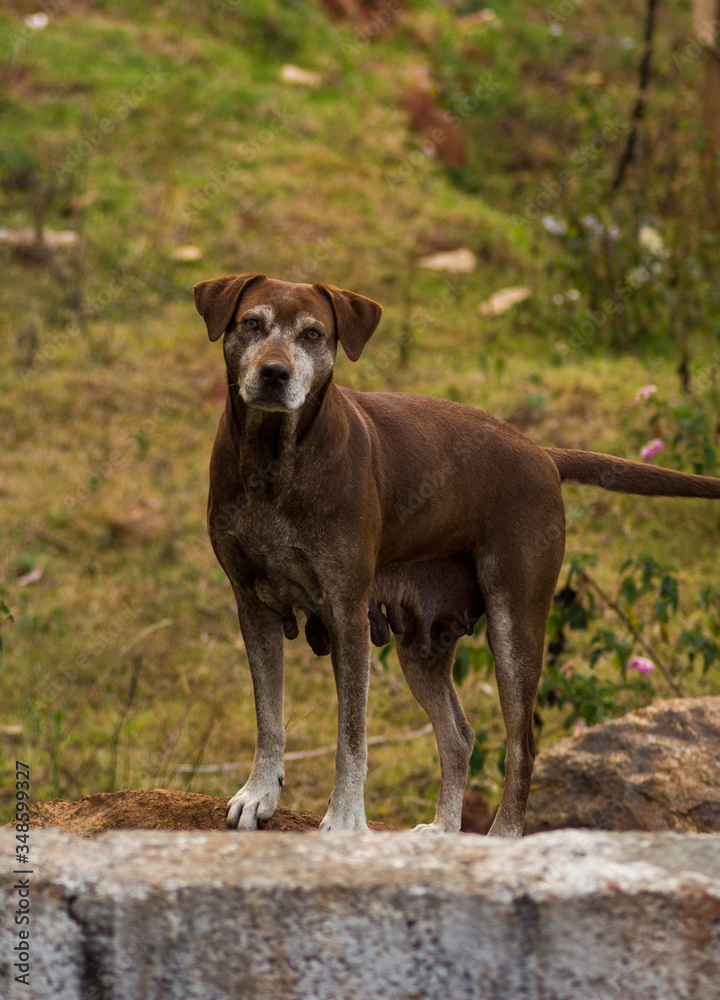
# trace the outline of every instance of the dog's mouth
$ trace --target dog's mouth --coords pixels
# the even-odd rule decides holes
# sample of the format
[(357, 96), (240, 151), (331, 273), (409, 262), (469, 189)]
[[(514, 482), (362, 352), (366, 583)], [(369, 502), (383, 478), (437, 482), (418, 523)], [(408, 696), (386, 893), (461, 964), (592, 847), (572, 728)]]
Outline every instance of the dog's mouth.
[(290, 384), (280, 387), (256, 386), (258, 385), (247, 386), (240, 384), (239, 393), (245, 404), (253, 408), (268, 412), (292, 412), (298, 409), (304, 401), (304, 395), (298, 391), (296, 387)]

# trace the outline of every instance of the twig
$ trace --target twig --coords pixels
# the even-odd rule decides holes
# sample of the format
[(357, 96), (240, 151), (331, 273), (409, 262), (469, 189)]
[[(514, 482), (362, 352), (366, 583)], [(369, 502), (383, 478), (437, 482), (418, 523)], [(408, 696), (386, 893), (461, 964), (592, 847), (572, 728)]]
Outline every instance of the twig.
[(62, 552), (70, 554), (78, 551), (78, 548), (53, 535), (49, 532), (41, 528), (35, 528), (34, 531), (35, 536), (50, 543)]
[(212, 606), (203, 603), (199, 601), (192, 601), (193, 605), (196, 609), (209, 616), (215, 618), (220, 618), (225, 617), (225, 613), (222, 611)]
[(195, 777), (202, 765), (201, 764), (208, 742), (219, 724), (219, 719), (213, 717), (209, 722), (201, 739), (193, 768), (189, 775), (185, 785), (184, 791), (188, 792)]
[(112, 792), (116, 790), (118, 749), (118, 745), (121, 732), (135, 697), (138, 682), (143, 660), (142, 654), (136, 654), (133, 658), (133, 668), (128, 690), (123, 707), (110, 742), (110, 751), (111, 763), (109, 771), (108, 791)]
[(623, 182), (627, 169), (633, 160), (636, 141), (640, 125), (644, 116), (648, 89), (650, 79), (656, 11), (660, 0), (648, 0), (643, 53), (639, 69), (639, 84), (637, 97), (631, 118), (631, 128), (624, 151), (621, 157), (609, 192), (610, 196), (616, 194)]
[(655, 651), (632, 624), (623, 610), (610, 596), (605, 593), (596, 581), (583, 570), (582, 574), (590, 586), (592, 586), (600, 597), (614, 611), (636, 639), (644, 648), (665, 678), (669, 685), (678, 697), (683, 697), (683, 693)]
[[(176, 773), (217, 773), (236, 770), (246, 766), (242, 761), (197, 767), (189, 764), (174, 765), (171, 770)], [(381, 736), (368, 737), (367, 745), (375, 745), (391, 743), (407, 742), (432, 732), (432, 724), (428, 723), (420, 729), (398, 736), (385, 737)], [(335, 743), (310, 750), (289, 752), (284, 754), (284, 760), (297, 760), (314, 758), (334, 753), (338, 747)]]

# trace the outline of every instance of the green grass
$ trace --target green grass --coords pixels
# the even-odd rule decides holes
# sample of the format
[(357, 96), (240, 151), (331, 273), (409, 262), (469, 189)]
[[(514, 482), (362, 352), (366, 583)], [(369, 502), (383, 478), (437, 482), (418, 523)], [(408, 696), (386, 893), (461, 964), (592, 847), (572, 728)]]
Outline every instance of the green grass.
[[(350, 27), (333, 23), (314, 5), (262, 0), (241, 4), (133, 3), (68, 7), (42, 32), (26, 33), (21, 62), (5, 73), (0, 99), (0, 156), (4, 227), (30, 226), (45, 185), (62, 173), (43, 220), (49, 228), (82, 230), (82, 253), (33, 264), (3, 250), (0, 416), (2, 531), (0, 594), (15, 618), (2, 626), (5, 649), (0, 660), (1, 727), (21, 726), (20, 736), (0, 731), (4, 761), (0, 782), (9, 785), (14, 756), (32, 763), (34, 796), (75, 796), (108, 788), (166, 786), (220, 794), (233, 792), (251, 764), (255, 729), (249, 676), (227, 582), (211, 551), (204, 524), (208, 458), (222, 403), (209, 390), (224, 377), (220, 348), (209, 344), (192, 304), (192, 283), (223, 273), (258, 271), (295, 280), (332, 282), (376, 297), (386, 305), (383, 324), (358, 365), (339, 358), (337, 380), (357, 388), (421, 392), (454, 398), (511, 419), (540, 444), (595, 449), (635, 457), (646, 418), (633, 401), (636, 387), (654, 381), (667, 398), (678, 398), (675, 348), (662, 341), (642, 354), (607, 354), (598, 343), (567, 351), (577, 307), (551, 299), (568, 288), (565, 250), (538, 225), (516, 220), (596, 128), (596, 88), (588, 74), (602, 73), (612, 107), (632, 106), (635, 56), (616, 39), (641, 35), (633, 6), (580, 5), (561, 38), (551, 36), (541, 13), (497, 3), (502, 29), (465, 29), (435, 0), (418, 1), (385, 38), (364, 46)], [(678, 567), (687, 614), (702, 583), (716, 579), (720, 508), (710, 504), (620, 497), (568, 488), (568, 550), (602, 553), (598, 577), (609, 587), (627, 554), (646, 551)], [(463, 119), (472, 155), (470, 168), (455, 177), (419, 150), (396, 100), (417, 62), (430, 64), (451, 110), (489, 72), (497, 83)], [(367, 798), (369, 815), (405, 825), (429, 819), (439, 767), (431, 735), (406, 743), (371, 746)], [(288, 750), (302, 750), (334, 743), (335, 698), (329, 661), (315, 658), (301, 640), (288, 644), (287, 696)], [(373, 671), (369, 734), (398, 737), (425, 724), (392, 658)], [(664, 114), (687, 114), (695, 66), (684, 72), (681, 92), (672, 73), (671, 46), (681, 39), (688, 13), (678, 8), (663, 24), (650, 122), (660, 132)], [(331, 784), (332, 756), (289, 763), (284, 803), (323, 812)], [(497, 701), (480, 675), (471, 674), (460, 691), (472, 723), (498, 748), (503, 734)], [(472, 275), (438, 275), (417, 268), (417, 257), (438, 247), (470, 246), (482, 263)], [(481, 319), (477, 304), (500, 287), (523, 283), (534, 297), (501, 318)], [(286, 60), (321, 73), (324, 83), (315, 91), (283, 85), (277, 73)], [(709, 371), (713, 343), (701, 329), (693, 339), (693, 373)], [(32, 327), (38, 338), (35, 372), (23, 367), (17, 338)], [(236, 772), (192, 775), (173, 770), (177, 765), (237, 762)], [(173, 251), (186, 243), (201, 249), (200, 261), (178, 262)], [(15, 34), (23, 32), (20, 4), (1, 20)], [(601, 160), (609, 175), (622, 146), (615, 142)], [(690, 685), (691, 692), (715, 691), (713, 674)], [(82, 143), (105, 119), (107, 130), (89, 149)], [(411, 329), (407, 365), (400, 365), (399, 343)], [(42, 569), (40, 580), (21, 585), (23, 575)], [(569, 190), (551, 211), (564, 211)], [(9, 819), (9, 791), (0, 806)]]

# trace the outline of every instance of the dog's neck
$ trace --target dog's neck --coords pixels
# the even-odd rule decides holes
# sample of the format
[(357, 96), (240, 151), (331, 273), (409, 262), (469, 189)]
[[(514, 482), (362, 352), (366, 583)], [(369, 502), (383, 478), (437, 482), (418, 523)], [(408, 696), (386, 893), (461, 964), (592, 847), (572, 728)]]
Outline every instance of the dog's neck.
[[(319, 389), (311, 394), (297, 411), (266, 411), (247, 405), (233, 389), (229, 389), (226, 405), (226, 422), (237, 450), (239, 473), (248, 497), (256, 495), (265, 499), (273, 499), (285, 491), (293, 476), (300, 455), (299, 446), (307, 441), (326, 424), (334, 428), (337, 435), (339, 401), (337, 397), (337, 389), (331, 376)], [(340, 427), (347, 422), (343, 418)]]

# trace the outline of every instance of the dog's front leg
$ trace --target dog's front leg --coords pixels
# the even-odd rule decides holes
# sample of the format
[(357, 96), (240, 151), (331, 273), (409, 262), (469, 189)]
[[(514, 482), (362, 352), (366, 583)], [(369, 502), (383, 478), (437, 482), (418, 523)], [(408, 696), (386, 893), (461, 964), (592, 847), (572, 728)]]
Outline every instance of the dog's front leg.
[(367, 830), (364, 802), (364, 787), (367, 771), (366, 717), (370, 667), (370, 634), (367, 606), (365, 603), (350, 616), (336, 617), (331, 634), (331, 654), (338, 699), (338, 731), (334, 785), (327, 812), (320, 825), (321, 830)]
[(253, 684), (257, 722), (257, 737), (254, 761), (250, 776), (244, 786), (233, 796), (228, 805), (227, 824), (229, 828), (256, 829), (259, 821), (269, 820), (276, 811), (284, 778), (284, 766), (285, 732), (283, 722), (283, 701), (284, 667), (282, 619), (280, 615), (251, 596), (237, 594), (239, 622), (246, 648)]

